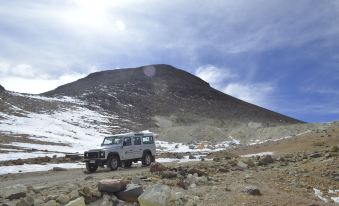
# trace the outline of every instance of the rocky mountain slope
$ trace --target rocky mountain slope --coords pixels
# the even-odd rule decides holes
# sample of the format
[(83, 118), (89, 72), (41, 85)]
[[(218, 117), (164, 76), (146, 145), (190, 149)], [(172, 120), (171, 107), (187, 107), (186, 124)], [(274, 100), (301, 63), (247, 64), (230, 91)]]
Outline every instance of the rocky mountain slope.
[(267, 127), (289, 125), (303, 122), (248, 103), (218, 91), (213, 88), (206, 82), (191, 74), (168, 65), (150, 65), (145, 67), (112, 70), (93, 73), (82, 79), (59, 87), (55, 90), (44, 93), (43, 96), (58, 98), (64, 96), (76, 98), (86, 102), (88, 108), (95, 106), (102, 109), (108, 113), (114, 115), (130, 120), (133, 124), (125, 125), (128, 130), (139, 130), (150, 129), (158, 133), (165, 138), (175, 141), (185, 141), (211, 139), (221, 140), (231, 136), (243, 136), (245, 139), (249, 134), (241, 134), (244, 128), (251, 129), (248, 133), (252, 133), (252, 129)]
[[(39, 155), (23, 153), (29, 148), (43, 152), (47, 149), (50, 157), (56, 153), (79, 152), (100, 145), (103, 137), (111, 134), (132, 131), (150, 130), (158, 134), (157, 139), (166, 141), (157, 143), (164, 148), (173, 148), (178, 143), (188, 143), (205, 141), (223, 146), (231, 144), (249, 144), (301, 134), (323, 126), (306, 124), (300, 121), (242, 101), (213, 89), (208, 83), (191, 74), (168, 65), (154, 65), (143, 67), (97, 72), (77, 81), (61, 86), (54, 90), (40, 95), (21, 94), (4, 90), (0, 93), (0, 150), (15, 150), (17, 156), (11, 156), (10, 160), (22, 157), (33, 158)], [(2, 158), (0, 154), (0, 159), (8, 160), (8, 155)], [(179, 146), (188, 149), (188, 145), (180, 145)], [(175, 142), (170, 144), (165, 142)], [(23, 152), (20, 157), (19, 152)]]

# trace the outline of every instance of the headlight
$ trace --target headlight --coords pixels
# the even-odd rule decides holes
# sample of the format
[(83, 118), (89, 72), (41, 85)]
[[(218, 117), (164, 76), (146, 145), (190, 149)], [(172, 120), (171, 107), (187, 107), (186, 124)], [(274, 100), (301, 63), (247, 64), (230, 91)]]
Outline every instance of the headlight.
[(100, 153), (100, 157), (103, 158), (105, 157), (105, 152), (101, 151)]

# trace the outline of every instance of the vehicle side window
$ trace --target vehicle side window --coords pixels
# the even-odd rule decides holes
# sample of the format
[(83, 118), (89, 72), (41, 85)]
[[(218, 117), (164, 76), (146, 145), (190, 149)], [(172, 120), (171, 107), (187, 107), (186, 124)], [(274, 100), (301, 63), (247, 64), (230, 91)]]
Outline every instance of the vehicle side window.
[(141, 138), (139, 137), (134, 137), (134, 145), (141, 145)]
[(152, 136), (144, 136), (142, 139), (143, 144), (153, 144), (154, 142), (154, 141)]
[(126, 146), (130, 146), (132, 144), (131, 139), (131, 137), (125, 137), (124, 140), (123, 145)]

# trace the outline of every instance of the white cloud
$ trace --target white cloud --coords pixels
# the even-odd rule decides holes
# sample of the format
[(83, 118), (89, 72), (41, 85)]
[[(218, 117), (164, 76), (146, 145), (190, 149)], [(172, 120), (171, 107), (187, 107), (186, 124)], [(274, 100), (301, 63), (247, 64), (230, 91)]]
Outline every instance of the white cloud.
[(74, 74), (65, 74), (57, 78), (48, 79), (39, 77), (37, 78), (29, 78), (17, 76), (1, 77), (0, 78), (0, 84), (6, 88), (6, 90), (19, 92), (24, 93), (38, 94), (41, 93), (52, 90), (59, 86), (67, 83), (72, 82), (85, 76), (84, 74), (72, 73)]
[(237, 75), (233, 73), (233, 72), (226, 68), (219, 68), (215, 66), (211, 65), (207, 65), (198, 68), (195, 73), (196, 75), (205, 81), (210, 83), (212, 85), (216, 85), (223, 82), (223, 81), (237, 77)]
[(271, 83), (267, 83), (255, 82), (256, 83), (248, 82), (243, 82), (244, 76), (240, 77), (235, 71), (235, 69), (225, 68), (219, 68), (213, 65), (203, 66), (198, 68), (195, 73), (197, 76), (211, 84), (211, 86), (225, 93), (245, 101), (254, 104), (267, 107), (271, 107), (270, 95), (273, 93), (274, 89), (273, 85)]
[(269, 97), (270, 95), (274, 90), (273, 86), (269, 84), (265, 84), (261, 83), (250, 84), (230, 83), (222, 90), (225, 93), (238, 98), (247, 102), (262, 106), (268, 106), (270, 102)]
[(115, 24), (116, 24), (117, 29), (120, 31), (125, 31), (126, 27), (125, 23), (121, 20), (117, 20)]

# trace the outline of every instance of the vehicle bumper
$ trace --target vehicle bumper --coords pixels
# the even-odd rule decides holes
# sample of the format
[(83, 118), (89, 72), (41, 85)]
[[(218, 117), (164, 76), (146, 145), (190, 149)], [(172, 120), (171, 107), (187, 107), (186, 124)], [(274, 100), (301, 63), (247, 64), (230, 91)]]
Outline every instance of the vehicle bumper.
[(106, 160), (104, 159), (84, 159), (84, 162), (91, 164), (104, 165), (106, 164)]

